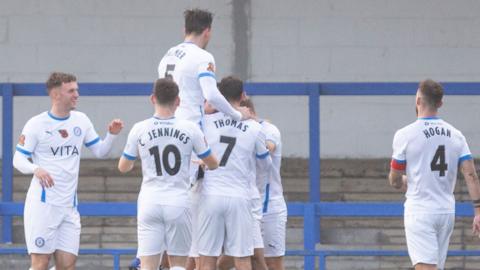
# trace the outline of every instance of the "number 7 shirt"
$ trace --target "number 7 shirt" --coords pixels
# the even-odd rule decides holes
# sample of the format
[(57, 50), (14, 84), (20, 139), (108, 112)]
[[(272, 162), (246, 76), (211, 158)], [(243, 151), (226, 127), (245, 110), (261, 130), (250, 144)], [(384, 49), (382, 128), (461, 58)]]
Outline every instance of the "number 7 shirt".
[(421, 213), (440, 214), (455, 213), (455, 199), (453, 193), (457, 177), (458, 167), (463, 161), (473, 159), (465, 138), (461, 132), (443, 120), (436, 117), (428, 117), (426, 118), (419, 118), (413, 123), (397, 131), (394, 137), (391, 167), (397, 170), (406, 170), (407, 180), (408, 178), (405, 207), (405, 214)]
[(122, 156), (130, 160), (135, 160), (138, 156), (141, 159), (143, 179), (139, 199), (150, 201), (156, 204), (175, 206), (185, 206), (189, 198), (188, 191), (190, 187), (189, 172), (190, 162), (192, 151), (200, 158), (204, 158), (210, 155), (211, 151), (198, 125), (186, 120), (178, 120), (174, 117), (167, 119), (162, 119), (153, 117), (137, 123), (132, 128), (128, 136), (127, 142)]

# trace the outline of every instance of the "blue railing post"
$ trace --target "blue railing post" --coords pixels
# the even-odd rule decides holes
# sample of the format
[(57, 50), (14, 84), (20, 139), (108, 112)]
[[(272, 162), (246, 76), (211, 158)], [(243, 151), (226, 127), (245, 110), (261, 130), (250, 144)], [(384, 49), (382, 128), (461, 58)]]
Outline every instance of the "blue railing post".
[[(306, 203), (304, 207), (304, 251), (315, 251), (316, 240), (314, 236), (316, 231), (319, 227), (316, 227), (315, 208), (315, 203)], [(315, 270), (315, 256), (304, 256), (304, 270)]]
[(321, 251), (319, 253), (319, 270), (326, 270), (326, 256), (325, 252)]
[[(2, 139), (3, 137), (2, 145), (3, 149), (2, 166), (2, 202), (12, 202), (13, 184), (12, 149), (13, 123), (13, 84), (5, 84), (3, 88), (2, 111)], [(12, 243), (12, 216), (2, 216), (2, 242), (7, 243)]]
[(319, 110), (320, 104), (319, 100), (320, 94), (320, 84), (308, 84), (309, 92), (309, 159), (309, 177), (310, 181), (309, 200), (311, 202), (316, 202), (320, 201), (320, 139), (319, 116)]

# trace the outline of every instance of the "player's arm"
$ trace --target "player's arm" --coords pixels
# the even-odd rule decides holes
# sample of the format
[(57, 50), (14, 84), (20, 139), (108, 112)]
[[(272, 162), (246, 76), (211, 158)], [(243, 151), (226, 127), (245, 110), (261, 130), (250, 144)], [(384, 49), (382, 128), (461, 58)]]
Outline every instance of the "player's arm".
[(122, 173), (125, 173), (132, 170), (134, 166), (134, 163), (137, 157), (138, 153), (138, 146), (139, 136), (137, 135), (137, 131), (139, 126), (137, 125), (138, 124), (134, 125), (129, 133), (125, 147), (122, 155), (119, 160), (118, 166), (118, 170)]
[(259, 131), (258, 135), (257, 136), (255, 144), (256, 158), (256, 164), (260, 170), (268, 170), (272, 164), (272, 160), (270, 154), (269, 149), (267, 149), (265, 138), (265, 135), (263, 131)]
[[(119, 119), (113, 119), (109, 125), (107, 134), (102, 141), (96, 134), (95, 139), (86, 142), (85, 145), (87, 147), (91, 150), (95, 157), (99, 158), (103, 158), (108, 154), (112, 147), (113, 142), (123, 127), (123, 122)], [(93, 130), (93, 125), (90, 129)]]
[(13, 166), (23, 174), (34, 174), (39, 181), (42, 187), (52, 187), (54, 184), (53, 178), (51, 176), (46, 170), (33, 163), (29, 158), (32, 158), (32, 153), (36, 147), (38, 141), (35, 130), (38, 130), (33, 123), (29, 121), (25, 126), (19, 139), (13, 159)]
[(209, 170), (213, 170), (218, 168), (219, 164), (217, 158), (212, 152), (203, 133), (197, 125), (191, 125), (192, 133), (192, 138), (193, 150), (201, 160), (204, 165), (206, 165)]
[(388, 177), (390, 185), (397, 189), (401, 189), (406, 192), (407, 187), (406, 169), (407, 162), (406, 161), (406, 156), (407, 136), (404, 135), (401, 129), (395, 133), (392, 146), (393, 150), (392, 161), (391, 159), (389, 177)]
[(473, 221), (472, 228), (474, 234), (480, 234), (480, 188), (479, 179), (475, 169), (474, 161), (470, 158), (471, 159), (461, 161), (460, 168), (466, 182), (469, 194), (473, 202), (475, 216)]

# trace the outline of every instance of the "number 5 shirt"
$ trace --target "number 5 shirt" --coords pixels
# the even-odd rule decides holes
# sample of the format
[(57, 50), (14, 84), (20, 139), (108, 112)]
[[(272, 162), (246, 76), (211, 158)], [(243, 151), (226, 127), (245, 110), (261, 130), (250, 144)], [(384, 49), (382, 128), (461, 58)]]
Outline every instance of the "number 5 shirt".
[(398, 170), (406, 170), (408, 185), (406, 195), (405, 210), (405, 214), (422, 213), (438, 214), (455, 213), (455, 199), (453, 193), (457, 177), (458, 166), (464, 161), (472, 159), (470, 151), (465, 138), (461, 132), (446, 122), (436, 117), (429, 117), (427, 118), (420, 118), (413, 123), (397, 131), (394, 137), (393, 144), (393, 153), (391, 167)]
[(128, 136), (127, 142), (123, 154), (124, 157), (130, 160), (135, 160), (138, 156), (141, 159), (143, 179), (139, 199), (155, 202), (157, 204), (175, 206), (185, 206), (188, 202), (188, 191), (190, 187), (189, 172), (190, 162), (192, 151), (196, 153), (199, 158), (204, 158), (211, 154), (210, 149), (198, 125), (186, 120), (178, 120), (174, 117), (167, 119), (161, 119), (154, 117), (137, 123), (132, 128)]

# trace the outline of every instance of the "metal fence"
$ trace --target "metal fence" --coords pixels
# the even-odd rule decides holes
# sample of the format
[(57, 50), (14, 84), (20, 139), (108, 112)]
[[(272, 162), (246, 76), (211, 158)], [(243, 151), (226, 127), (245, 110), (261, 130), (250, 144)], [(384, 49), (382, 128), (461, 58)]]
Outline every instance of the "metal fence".
[[(325, 269), (326, 256), (406, 256), (406, 251), (370, 250), (347, 251), (335, 250), (316, 250), (315, 245), (320, 241), (319, 218), (328, 216), (335, 217), (341, 216), (346, 217), (355, 216), (390, 217), (401, 216), (404, 208), (400, 202), (367, 203), (357, 202), (346, 203), (332, 202), (321, 202), (320, 191), (320, 127), (319, 123), (320, 105), (320, 95), (414, 95), (417, 89), (417, 83), (245, 83), (245, 89), (249, 95), (300, 96), (307, 96), (309, 107), (308, 113), (309, 127), (309, 202), (288, 203), (288, 217), (303, 217), (304, 227), (304, 250), (288, 250), (286, 255), (297, 256), (304, 256), (304, 269), (315, 269), (315, 258), (318, 257), (318, 264), (320, 269)], [(2, 111), (3, 158), (2, 183), (2, 199), (0, 203), (0, 216), (2, 216), (2, 242), (9, 243), (12, 239), (12, 216), (23, 216), (23, 203), (12, 202), (13, 184), (13, 169), (12, 165), (13, 149), (13, 101), (15, 96), (39, 96), (46, 95), (44, 85), (31, 83), (0, 83), (0, 92), (3, 104)], [(145, 96), (150, 94), (153, 84), (145, 83), (79, 83), (83, 96)], [(136, 216), (136, 204), (132, 202), (117, 203), (95, 202), (79, 203), (79, 210), (82, 216)], [(480, 95), (480, 83), (444, 83), (445, 93), (449, 95)], [(119, 260), (121, 255), (135, 254), (134, 250), (128, 249), (82, 249), (79, 254), (108, 254), (113, 256), (115, 269), (119, 269)], [(472, 216), (473, 210), (470, 204), (460, 203), (457, 207), (457, 216)], [(452, 256), (480, 256), (480, 251), (449, 251)], [(26, 250), (21, 248), (2, 248), (0, 254), (26, 254)]]

